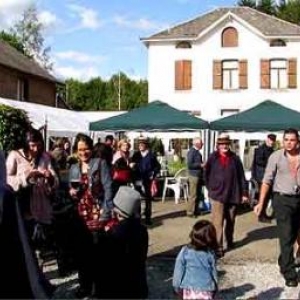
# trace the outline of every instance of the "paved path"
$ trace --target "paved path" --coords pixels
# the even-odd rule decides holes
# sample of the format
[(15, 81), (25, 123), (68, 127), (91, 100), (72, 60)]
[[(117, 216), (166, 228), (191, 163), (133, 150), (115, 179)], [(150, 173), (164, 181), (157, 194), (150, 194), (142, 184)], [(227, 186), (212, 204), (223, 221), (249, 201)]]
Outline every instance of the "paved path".
[[(225, 257), (219, 261), (218, 265), (220, 282), (220, 299), (299, 299), (299, 288), (286, 288), (283, 280), (279, 273), (277, 263), (278, 251), (279, 253), (275, 223), (265, 225), (265, 224), (258, 223), (253, 213), (249, 211), (244, 211), (237, 217), (236, 228), (236, 237), (237, 247), (230, 252), (226, 253)], [(148, 272), (148, 278), (150, 293), (148, 298), (155, 299), (166, 299), (175, 298), (172, 289), (172, 275), (175, 257), (182, 245), (188, 241), (188, 235), (190, 230), (196, 219), (187, 218), (184, 213), (185, 203), (175, 204), (173, 200), (169, 200), (164, 203), (158, 201), (154, 203), (154, 224), (149, 229), (150, 243), (149, 247)], [(61, 284), (56, 295), (58, 297), (73, 298), (73, 290), (77, 282), (76, 275), (63, 279), (57, 279), (55, 275), (55, 265), (47, 269), (48, 272), (52, 269), (51, 275), (55, 284)], [(210, 213), (199, 218), (210, 218)]]

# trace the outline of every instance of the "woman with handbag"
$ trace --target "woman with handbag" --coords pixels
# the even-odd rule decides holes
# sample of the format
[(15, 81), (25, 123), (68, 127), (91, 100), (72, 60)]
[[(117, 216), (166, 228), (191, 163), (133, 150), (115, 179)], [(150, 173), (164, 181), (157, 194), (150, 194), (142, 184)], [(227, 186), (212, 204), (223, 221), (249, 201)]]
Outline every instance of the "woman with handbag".
[(69, 175), (69, 182), (70, 186), (69, 193), (76, 205), (77, 217), (77, 221), (74, 225), (74, 232), (76, 232), (77, 240), (75, 248), (75, 257), (78, 270), (79, 288), (76, 293), (76, 298), (82, 298), (88, 296), (92, 296), (93, 293), (100, 289), (101, 281), (99, 279), (103, 273), (103, 266), (105, 263), (105, 227), (111, 219), (112, 211), (111, 173), (105, 160), (93, 157), (93, 141), (89, 136), (82, 134), (78, 134), (75, 140), (74, 149), (77, 155), (78, 163), (72, 165)]
[(122, 186), (126, 185), (130, 182), (132, 181), (131, 170), (134, 164), (131, 162), (130, 155), (130, 151), (129, 151), (131, 146), (129, 142), (125, 139), (121, 139), (118, 143), (118, 149), (114, 155), (112, 160), (113, 192), (114, 196), (117, 192), (120, 186)]

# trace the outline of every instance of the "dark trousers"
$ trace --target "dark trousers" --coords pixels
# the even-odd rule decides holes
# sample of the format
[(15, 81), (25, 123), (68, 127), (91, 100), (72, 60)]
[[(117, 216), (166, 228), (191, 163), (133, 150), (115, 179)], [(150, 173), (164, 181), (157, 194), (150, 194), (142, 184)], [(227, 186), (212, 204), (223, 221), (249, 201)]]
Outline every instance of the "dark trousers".
[(275, 213), (275, 217), (277, 221), (277, 228), (280, 246), (280, 255), (278, 261), (279, 267), (280, 265), (280, 270), (283, 275), (285, 279), (295, 279), (297, 276), (296, 272), (294, 268), (294, 263), (293, 246), (296, 241), (299, 228), (300, 210), (300, 197), (289, 197), (281, 195), (274, 193), (273, 206)]

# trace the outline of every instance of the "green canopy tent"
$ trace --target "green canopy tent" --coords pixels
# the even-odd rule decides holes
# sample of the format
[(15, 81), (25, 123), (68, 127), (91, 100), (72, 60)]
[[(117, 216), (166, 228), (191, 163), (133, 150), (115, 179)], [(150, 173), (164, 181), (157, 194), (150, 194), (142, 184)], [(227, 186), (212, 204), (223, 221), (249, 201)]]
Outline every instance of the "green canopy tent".
[(222, 118), (217, 120), (210, 123), (210, 129), (214, 130), (223, 131), (246, 131), (250, 132), (267, 131), (281, 131), (285, 129), (291, 127), (300, 130), (300, 113), (294, 110), (288, 108), (270, 100), (267, 100), (247, 110), (241, 112), (237, 114)]
[(99, 121), (91, 122), (89, 127), (91, 131), (112, 131), (116, 132), (125, 131), (161, 131), (159, 132), (168, 131), (197, 131), (203, 129), (207, 129), (209, 125), (208, 122), (182, 111), (176, 109), (161, 101), (154, 101), (143, 107), (138, 108), (121, 115), (116, 116)]

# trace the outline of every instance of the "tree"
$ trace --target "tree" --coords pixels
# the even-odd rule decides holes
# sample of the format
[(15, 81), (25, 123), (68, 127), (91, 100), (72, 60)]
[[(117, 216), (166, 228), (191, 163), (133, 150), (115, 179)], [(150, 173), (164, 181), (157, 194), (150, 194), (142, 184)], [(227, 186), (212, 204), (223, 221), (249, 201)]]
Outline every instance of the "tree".
[(0, 104), (0, 148), (4, 150), (7, 153), (12, 150), (16, 150), (24, 146), (25, 139), (26, 133), (31, 126), (27, 115), (25, 111)]
[(5, 32), (3, 29), (0, 33), (0, 40), (1, 40), (7, 43), (18, 51), (22, 53), (23, 54), (25, 54), (24, 47), (22, 43), (20, 41), (16, 35), (16, 34)]
[(278, 8), (277, 16), (282, 19), (296, 24), (299, 25), (300, 25), (300, 1), (298, 0), (294, 0), (292, 1), (288, 1), (288, 3), (282, 3)]
[(277, 9), (277, 7), (273, 0), (261, 0), (259, 4), (256, 7), (256, 9), (264, 13), (271, 15), (276, 15)]
[(245, 6), (253, 8), (256, 8), (256, 1), (254, 0), (241, 0), (239, 1), (238, 1), (237, 5), (240, 6)]
[(15, 23), (13, 27), (10, 29), (12, 34), (14, 35), (23, 46), (24, 54), (30, 58), (34, 59), (47, 69), (52, 69), (53, 64), (50, 60), (49, 52), (51, 51), (50, 47), (44, 47), (44, 38), (42, 34), (43, 27), (42, 23), (38, 20), (37, 13), (37, 9), (34, 4), (27, 9), (23, 13), (21, 19)]

